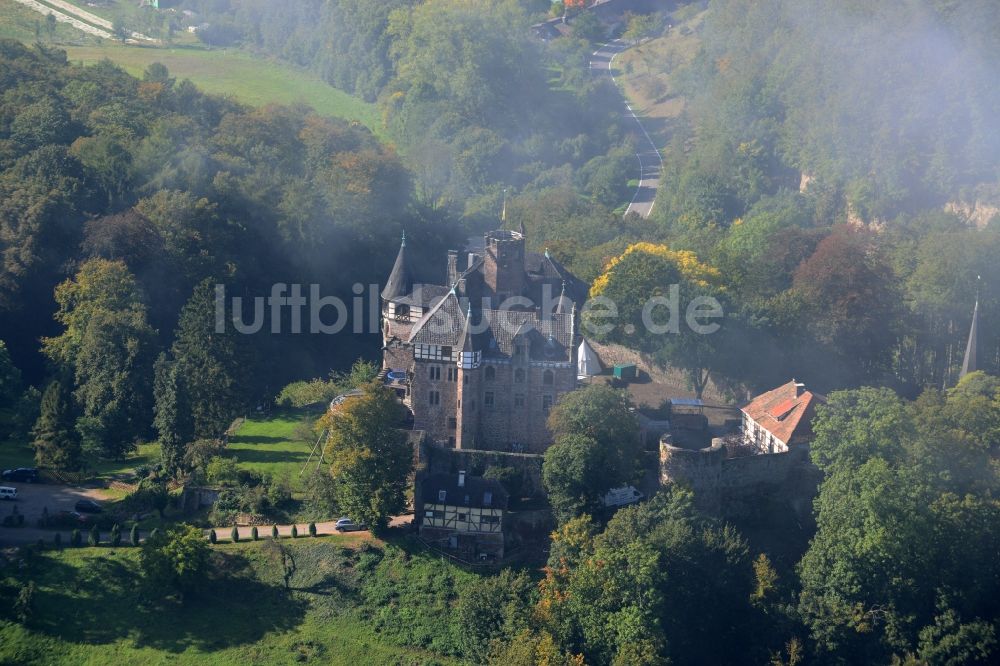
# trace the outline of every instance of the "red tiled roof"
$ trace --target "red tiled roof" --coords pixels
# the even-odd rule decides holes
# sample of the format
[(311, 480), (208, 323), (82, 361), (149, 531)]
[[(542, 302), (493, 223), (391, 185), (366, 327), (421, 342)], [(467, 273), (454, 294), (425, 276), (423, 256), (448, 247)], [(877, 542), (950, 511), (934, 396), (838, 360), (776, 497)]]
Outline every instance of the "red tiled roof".
[(756, 397), (740, 410), (777, 439), (787, 445), (810, 440), (812, 436), (811, 422), (815, 411), (815, 405), (826, 401), (825, 396), (809, 391), (793, 380), (786, 384)]

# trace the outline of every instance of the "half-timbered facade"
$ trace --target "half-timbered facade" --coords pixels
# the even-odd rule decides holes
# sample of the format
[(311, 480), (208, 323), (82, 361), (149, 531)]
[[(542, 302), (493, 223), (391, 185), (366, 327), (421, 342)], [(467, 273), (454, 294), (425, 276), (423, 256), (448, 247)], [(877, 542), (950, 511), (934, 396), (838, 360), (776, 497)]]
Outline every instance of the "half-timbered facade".
[(502, 485), (496, 480), (470, 476), (463, 472), (456, 474), (430, 474), (419, 481), (419, 496), (421, 500), (418, 506), (417, 518), (421, 538), (439, 548), (453, 551), (458, 555), (468, 559), (485, 560), (501, 560), (504, 553), (504, 516), (508, 503), (508, 496)]

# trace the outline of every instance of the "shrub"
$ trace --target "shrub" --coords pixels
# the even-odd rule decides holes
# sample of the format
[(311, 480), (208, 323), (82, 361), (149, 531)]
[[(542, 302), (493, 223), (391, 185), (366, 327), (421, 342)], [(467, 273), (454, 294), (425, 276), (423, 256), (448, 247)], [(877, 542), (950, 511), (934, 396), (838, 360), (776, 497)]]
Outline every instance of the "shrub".
[(80, 547), (82, 543), (81, 533), (79, 529), (74, 529), (71, 534), (70, 542), (72, 547)]
[(130, 542), (132, 546), (138, 546), (140, 542), (140, 535), (139, 531), (138, 524), (134, 524), (130, 531)]
[(277, 540), (279, 537), (279, 532), (277, 524), (272, 526), (271, 535), (272, 539)]
[(216, 544), (217, 542), (217, 537), (216, 533), (214, 529), (211, 529), (209, 533), (209, 540), (211, 544)]
[(49, 523), (49, 513), (47, 507), (43, 507), (41, 516), (38, 521), (38, 527), (47, 527)]
[(252, 541), (258, 541), (259, 538), (258, 529), (255, 525), (251, 529), (251, 537)]
[(119, 547), (121, 543), (121, 536), (120, 527), (116, 522), (112, 528), (110, 534), (110, 542), (113, 547)]
[(97, 525), (93, 525), (89, 533), (88, 540), (88, 544), (92, 547), (97, 547), (100, 543), (100, 533)]
[(56, 532), (53, 537), (53, 544), (56, 550), (62, 550), (62, 537), (60, 532)]
[(151, 539), (156, 538), (159, 533), (159, 529), (158, 528), (154, 528), (150, 533), (149, 538)]
[(44, 538), (39, 538), (37, 541), (36, 546), (38, 551), (40, 552), (44, 551), (45, 547), (45, 543)]
[(308, 526), (309, 535), (312, 537), (316, 537), (317, 535), (317, 530), (315, 522), (310, 522)]
[(234, 525), (231, 530), (230, 536), (233, 543), (238, 543), (240, 539), (238, 527)]
[(291, 528), (291, 538), (297, 538), (298, 535), (297, 526), (293, 524)]
[(20, 624), (27, 624), (30, 620), (34, 611), (34, 603), (36, 588), (34, 581), (30, 581), (21, 587), (14, 605), (14, 614)]

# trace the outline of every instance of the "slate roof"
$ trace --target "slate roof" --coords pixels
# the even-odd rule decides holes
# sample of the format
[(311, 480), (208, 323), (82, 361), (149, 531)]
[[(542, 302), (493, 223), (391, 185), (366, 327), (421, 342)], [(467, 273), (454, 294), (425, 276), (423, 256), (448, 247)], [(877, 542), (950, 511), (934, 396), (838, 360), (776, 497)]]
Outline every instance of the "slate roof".
[[(423, 503), (442, 504), (457, 506), (467, 506), (473, 508), (497, 508), (505, 510), (508, 505), (509, 495), (497, 479), (488, 479), (469, 475), (465, 476), (464, 487), (459, 487), (459, 474), (442, 474), (429, 474), (420, 481)], [(441, 490), (445, 491), (445, 498), (443, 502), (439, 499)]]
[(780, 441), (787, 445), (811, 440), (812, 436), (811, 422), (815, 412), (815, 405), (826, 402), (825, 396), (806, 390), (804, 386), (793, 380), (786, 384), (756, 397), (748, 404), (740, 410)]
[(392, 300), (409, 295), (412, 290), (412, 274), (406, 254), (406, 241), (404, 235), (402, 239), (399, 251), (390, 275), (381, 294), (382, 298), (386, 300)]
[(451, 346), (456, 346), (465, 327), (465, 314), (462, 310), (462, 304), (453, 290), (449, 290), (446, 296), (438, 301), (413, 327), (408, 342), (416, 344), (423, 344)]

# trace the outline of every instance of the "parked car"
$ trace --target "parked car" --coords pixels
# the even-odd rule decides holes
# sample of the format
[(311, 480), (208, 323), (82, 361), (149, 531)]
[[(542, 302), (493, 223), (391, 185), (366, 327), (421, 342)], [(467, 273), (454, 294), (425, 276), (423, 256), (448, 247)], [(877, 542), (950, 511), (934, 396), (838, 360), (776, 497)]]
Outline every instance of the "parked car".
[(76, 524), (85, 524), (88, 518), (79, 512), (64, 510), (57, 512), (53, 518), (55, 526), (72, 526)]
[(4, 486), (0, 486), (0, 499), (7, 500), (15, 500), (17, 497), (17, 489), (13, 487)]
[(82, 513), (100, 513), (104, 510), (97, 502), (89, 499), (82, 499), (76, 502), (75, 507), (76, 511)]
[(347, 532), (364, 530), (365, 526), (364, 523), (355, 523), (351, 518), (343, 517), (338, 519), (335, 526), (335, 530), (339, 532)]
[(29, 483), (35, 483), (39, 481), (39, 474), (37, 468), (21, 468), (4, 470), (1, 477), (5, 480)]

